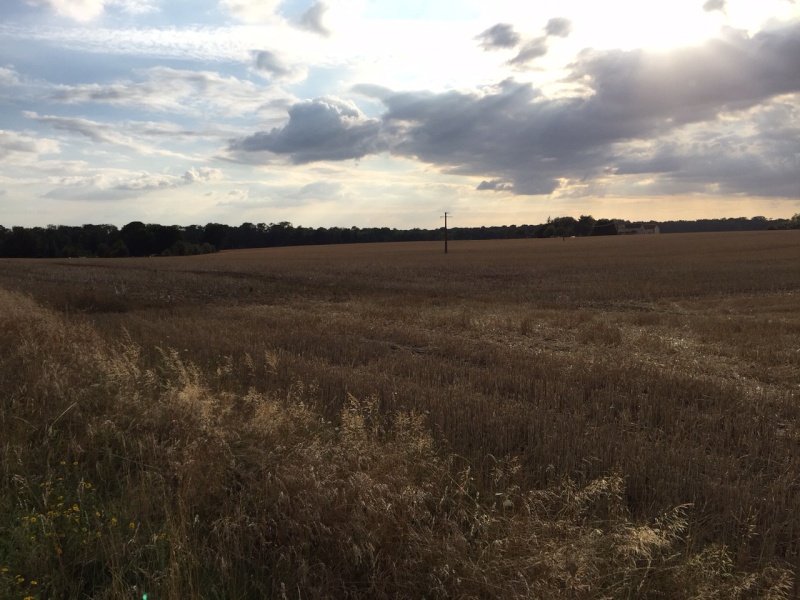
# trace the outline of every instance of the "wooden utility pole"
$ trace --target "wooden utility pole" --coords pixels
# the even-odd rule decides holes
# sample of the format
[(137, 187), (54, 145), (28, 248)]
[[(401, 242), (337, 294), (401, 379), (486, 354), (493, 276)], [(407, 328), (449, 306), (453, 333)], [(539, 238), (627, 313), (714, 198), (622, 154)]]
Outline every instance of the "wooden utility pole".
[(448, 254), (448, 245), (447, 224), (447, 219), (449, 214), (451, 213), (445, 212), (443, 217), (444, 219), (444, 252)]

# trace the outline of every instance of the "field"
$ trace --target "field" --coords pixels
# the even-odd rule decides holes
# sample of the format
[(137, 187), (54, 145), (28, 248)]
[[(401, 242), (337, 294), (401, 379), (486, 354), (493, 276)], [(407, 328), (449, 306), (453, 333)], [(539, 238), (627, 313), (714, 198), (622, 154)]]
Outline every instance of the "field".
[(800, 538), (800, 231), (468, 242), (453, 241), (446, 256), (440, 244), (421, 243), (275, 248), (180, 258), (32, 260), (0, 260), (0, 388), (2, 392), (0, 526), (0, 597), (207, 598), (675, 598), (799, 597)]

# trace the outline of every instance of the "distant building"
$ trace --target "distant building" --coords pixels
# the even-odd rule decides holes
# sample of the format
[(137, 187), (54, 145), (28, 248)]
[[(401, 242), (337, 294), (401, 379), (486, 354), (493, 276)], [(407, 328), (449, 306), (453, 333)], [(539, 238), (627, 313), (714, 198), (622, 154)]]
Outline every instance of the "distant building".
[(638, 234), (659, 234), (660, 230), (658, 225), (654, 223), (639, 223), (627, 224), (620, 222), (615, 222), (617, 233), (621, 235)]

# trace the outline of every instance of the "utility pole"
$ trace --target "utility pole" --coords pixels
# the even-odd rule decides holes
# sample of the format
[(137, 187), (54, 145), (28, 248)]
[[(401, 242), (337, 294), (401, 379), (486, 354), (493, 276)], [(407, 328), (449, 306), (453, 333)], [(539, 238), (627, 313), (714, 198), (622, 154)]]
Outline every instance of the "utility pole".
[(450, 214), (449, 212), (444, 212), (444, 252), (448, 254), (448, 245), (447, 224), (447, 219)]

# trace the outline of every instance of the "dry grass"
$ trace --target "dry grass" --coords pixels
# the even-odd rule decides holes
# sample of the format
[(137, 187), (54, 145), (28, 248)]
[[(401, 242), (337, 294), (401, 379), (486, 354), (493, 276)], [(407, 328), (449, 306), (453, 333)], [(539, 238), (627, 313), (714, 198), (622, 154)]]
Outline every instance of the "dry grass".
[[(88, 530), (109, 535), (111, 511), (140, 528), (126, 543), (92, 546), (91, 556), (72, 551), (70, 570), (36, 544), (27, 550), (26, 569), (47, 563), (53, 591), (75, 578), (101, 584), (106, 597), (128, 597), (132, 585), (149, 586), (167, 597), (566, 597), (752, 597), (789, 595), (800, 552), (800, 456), (797, 397), (800, 378), (800, 234), (790, 232), (453, 243), (446, 257), (439, 246), (425, 243), (275, 249), (181, 258), (1, 262), (0, 286), (32, 298), (6, 293), (2, 299), (3, 475), (14, 493), (4, 498), (9, 514), (30, 519), (47, 508), (25, 489), (52, 489), (62, 459), (97, 489), (98, 513)], [(22, 547), (0, 543), (0, 553)]]

